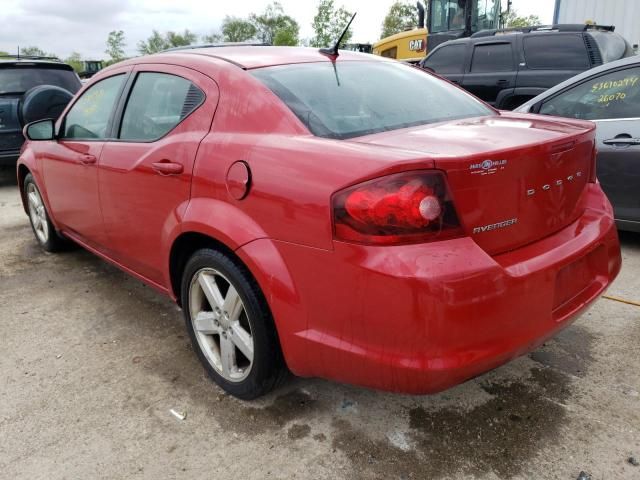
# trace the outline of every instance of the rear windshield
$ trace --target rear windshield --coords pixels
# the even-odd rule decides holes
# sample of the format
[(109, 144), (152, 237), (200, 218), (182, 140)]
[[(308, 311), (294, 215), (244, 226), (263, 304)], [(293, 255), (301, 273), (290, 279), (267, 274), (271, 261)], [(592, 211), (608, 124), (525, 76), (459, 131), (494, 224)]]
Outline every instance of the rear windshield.
[(444, 81), (415, 68), (395, 62), (367, 61), (344, 62), (332, 62), (287, 65), (257, 69), (250, 72), (265, 84), (283, 101), (314, 135), (327, 138), (345, 139), (385, 131), (450, 120), (496, 114), (491, 109), (468, 94)]
[(81, 88), (81, 83), (73, 71), (54, 68), (46, 68), (30, 65), (5, 67), (0, 65), (0, 94), (17, 93), (23, 93), (33, 87), (41, 85), (52, 85), (61, 87), (75, 94)]

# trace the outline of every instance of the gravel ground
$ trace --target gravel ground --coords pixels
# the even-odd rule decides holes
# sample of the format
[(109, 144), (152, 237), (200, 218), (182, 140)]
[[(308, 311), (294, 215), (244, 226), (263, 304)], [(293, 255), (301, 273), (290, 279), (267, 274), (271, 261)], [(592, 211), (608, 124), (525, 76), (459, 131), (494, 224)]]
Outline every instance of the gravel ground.
[[(231, 398), (208, 380), (189, 345), (180, 310), (167, 299), (82, 249), (53, 256), (39, 250), (21, 206), (12, 171), (0, 177), (0, 479), (134, 479), (141, 478), (347, 479), (500, 478), (576, 479), (582, 470), (596, 479), (640, 479), (640, 467), (630, 464), (629, 457), (640, 458), (640, 308), (601, 298), (589, 312), (542, 348), (503, 367), (439, 395), (416, 397), (375, 392), (316, 379), (292, 378), (283, 388), (251, 404)], [(640, 302), (640, 235), (622, 235), (624, 268), (607, 294)], [(185, 421), (172, 416), (169, 409), (187, 412)]]

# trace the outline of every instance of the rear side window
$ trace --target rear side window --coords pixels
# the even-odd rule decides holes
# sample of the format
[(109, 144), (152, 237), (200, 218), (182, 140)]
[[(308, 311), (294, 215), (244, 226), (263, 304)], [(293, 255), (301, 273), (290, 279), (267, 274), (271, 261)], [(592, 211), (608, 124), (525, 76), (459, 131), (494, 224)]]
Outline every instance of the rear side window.
[(511, 45), (508, 43), (500, 43), (498, 44), (484, 44), (475, 46), (473, 56), (471, 68), (471, 72), (476, 73), (488, 73), (504, 71), (514, 71), (514, 65)]
[(342, 139), (442, 121), (496, 114), (492, 110), (470, 95), (442, 80), (416, 68), (392, 61), (342, 61), (303, 64), (285, 65), (257, 69), (250, 72), (278, 96), (313, 134), (320, 137)]
[(123, 140), (136, 141), (151, 141), (161, 138), (176, 126), (202, 103), (204, 99), (204, 93), (189, 81), (179, 76), (169, 74), (152, 72), (143, 72), (138, 74), (135, 83), (127, 101), (121, 125), (119, 138)]
[(463, 73), (466, 49), (466, 45), (451, 45), (447, 46), (443, 46), (435, 51), (425, 60), (424, 65), (434, 70), (435, 72), (443, 74), (459, 74)]
[(593, 77), (587, 81), (573, 87), (544, 102), (539, 113), (588, 120), (634, 118), (640, 117), (640, 67), (634, 67)]
[(72, 139), (102, 139), (107, 138), (109, 121), (124, 82), (125, 75), (119, 74), (97, 82), (84, 92), (71, 108), (65, 119), (63, 138)]
[(529, 69), (585, 70), (591, 67), (590, 65), (585, 44), (582, 35), (568, 34), (534, 34), (527, 36), (523, 39), (524, 51), (526, 62)]

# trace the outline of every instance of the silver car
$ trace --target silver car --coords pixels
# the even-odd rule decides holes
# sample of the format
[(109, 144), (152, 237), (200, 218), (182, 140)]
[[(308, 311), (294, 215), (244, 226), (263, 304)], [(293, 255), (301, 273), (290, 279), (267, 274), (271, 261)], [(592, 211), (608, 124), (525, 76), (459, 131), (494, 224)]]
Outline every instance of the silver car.
[(548, 90), (519, 107), (516, 111), (590, 120), (597, 124), (597, 175), (602, 187), (613, 205), (618, 229), (640, 232), (640, 56), (634, 56), (600, 66), (578, 75)]

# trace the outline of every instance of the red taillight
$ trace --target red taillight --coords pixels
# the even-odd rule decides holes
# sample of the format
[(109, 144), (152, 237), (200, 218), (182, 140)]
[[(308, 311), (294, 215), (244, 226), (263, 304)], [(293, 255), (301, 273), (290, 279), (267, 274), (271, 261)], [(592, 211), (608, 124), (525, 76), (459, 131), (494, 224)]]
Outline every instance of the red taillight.
[(393, 244), (426, 242), (464, 235), (451, 199), (443, 173), (438, 171), (422, 171), (396, 174), (372, 180), (346, 189), (333, 195), (334, 231), (336, 239), (345, 241), (369, 244)]

